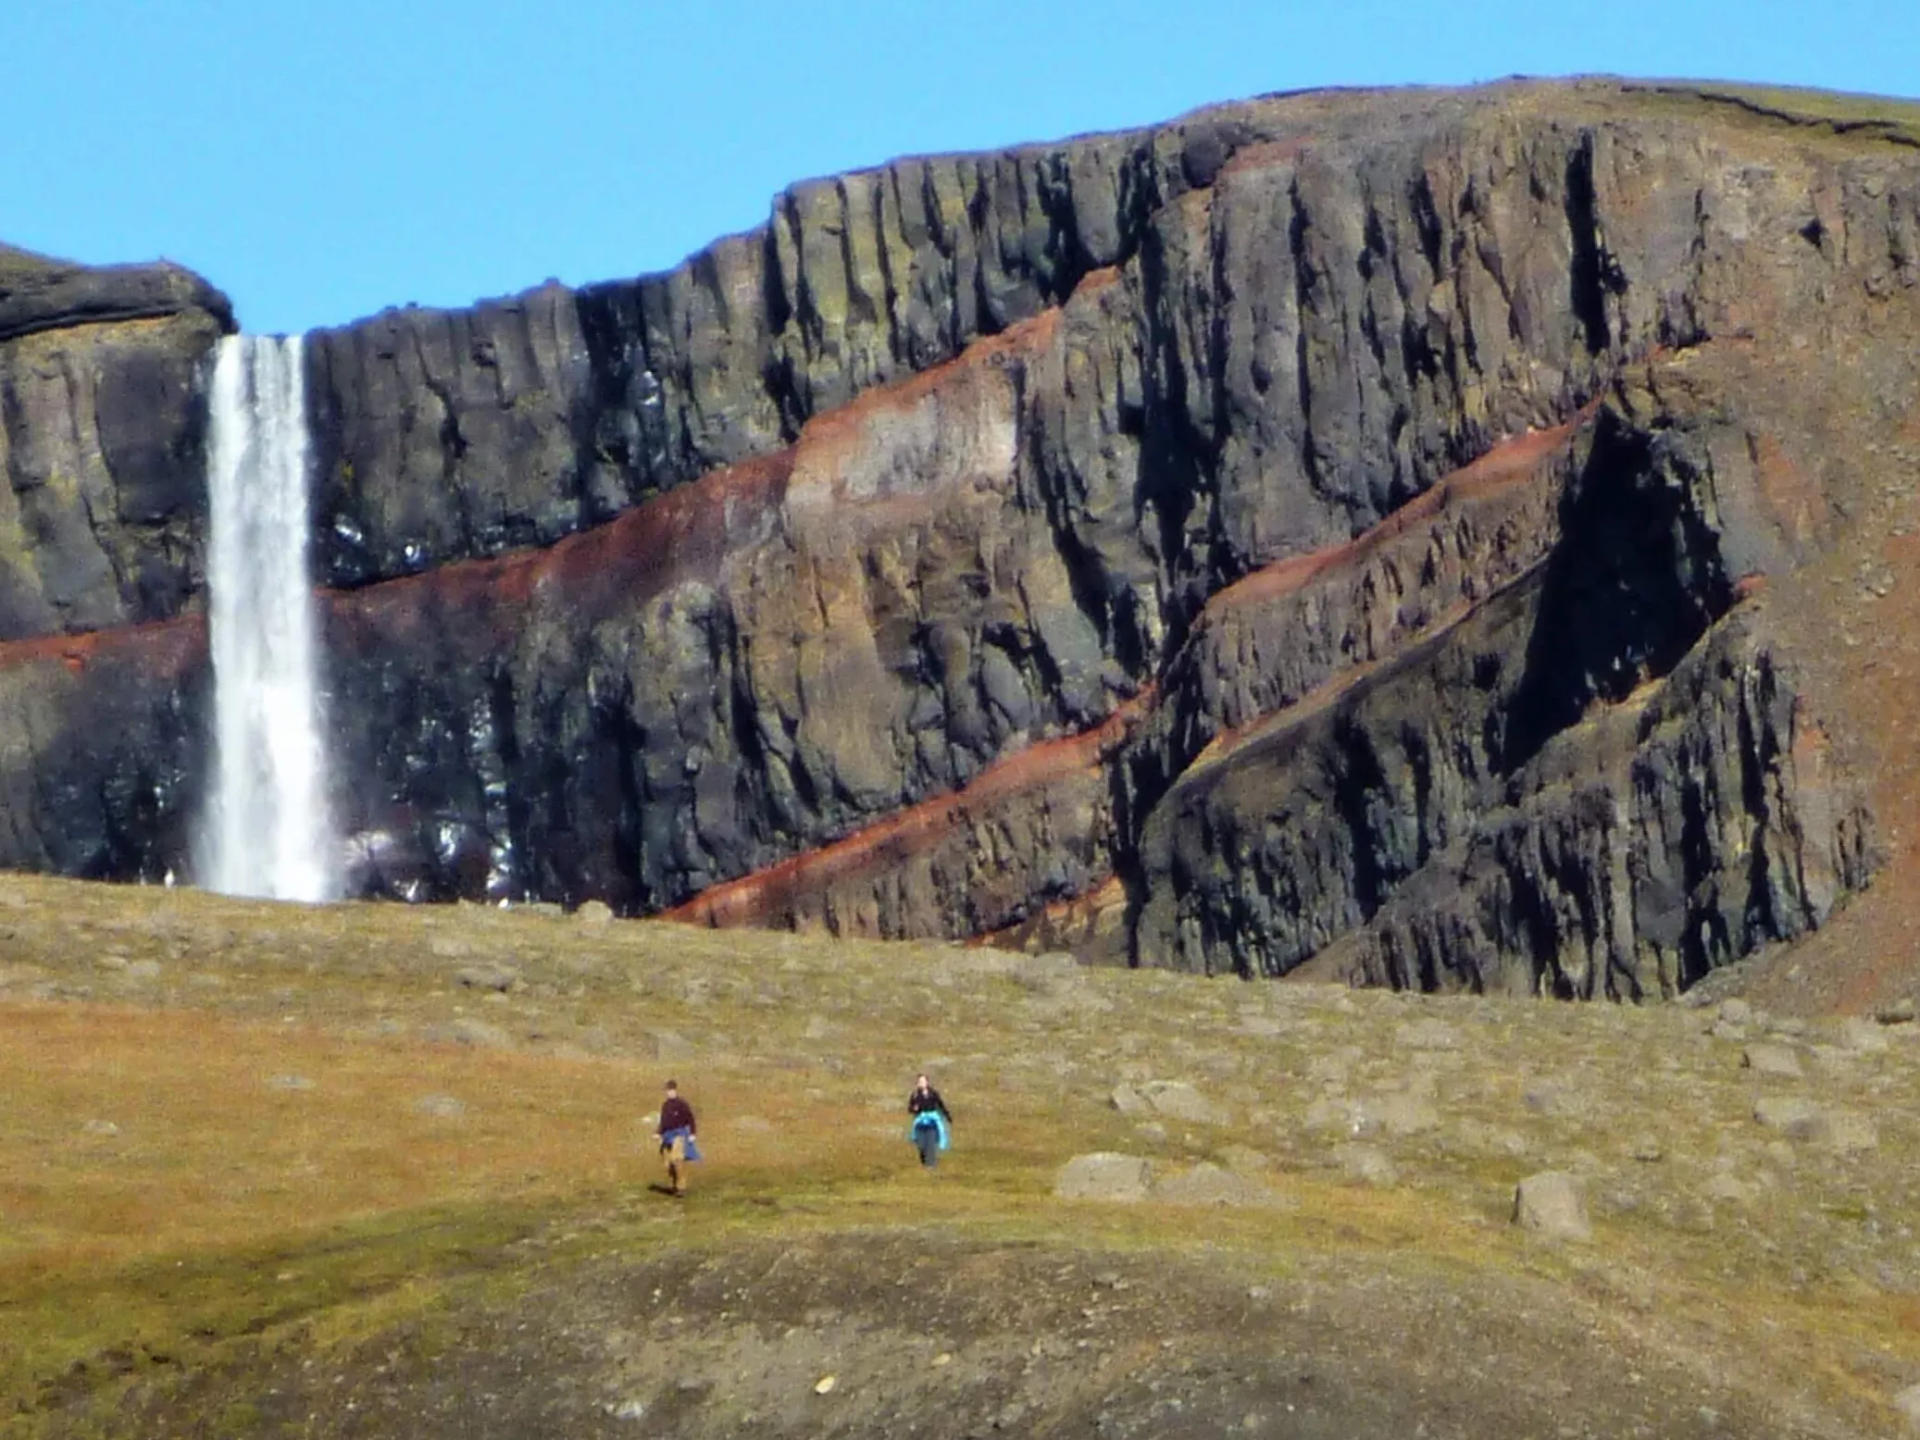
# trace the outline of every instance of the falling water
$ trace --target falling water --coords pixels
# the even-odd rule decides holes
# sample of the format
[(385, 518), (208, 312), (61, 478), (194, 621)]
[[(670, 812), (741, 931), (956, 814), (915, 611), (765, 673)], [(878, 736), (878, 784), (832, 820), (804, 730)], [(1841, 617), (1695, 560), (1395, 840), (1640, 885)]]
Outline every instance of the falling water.
[(310, 901), (337, 895), (336, 850), (326, 800), (315, 617), (307, 568), (307, 439), (301, 338), (235, 336), (220, 341), (212, 384), (209, 476), (211, 523), (209, 570), (210, 639), (215, 679), (215, 780), (200, 839), (200, 871), (207, 886), (222, 893)]

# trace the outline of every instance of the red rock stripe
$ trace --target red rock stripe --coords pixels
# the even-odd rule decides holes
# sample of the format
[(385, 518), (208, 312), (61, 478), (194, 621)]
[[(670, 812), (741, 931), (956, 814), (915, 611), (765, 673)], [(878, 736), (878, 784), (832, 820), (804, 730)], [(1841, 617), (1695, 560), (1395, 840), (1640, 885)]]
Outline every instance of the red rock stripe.
[(1037, 743), (991, 765), (965, 787), (907, 807), (831, 843), (800, 854), (762, 870), (713, 886), (657, 918), (720, 928), (758, 923), (786, 908), (797, 895), (816, 893), (847, 877), (928, 851), (952, 825), (966, 822), (1009, 797), (1030, 792), (1064, 776), (1100, 767), (1126, 740), (1151, 707), (1154, 692), (1150, 687), (1121, 705), (1100, 725), (1079, 733)]

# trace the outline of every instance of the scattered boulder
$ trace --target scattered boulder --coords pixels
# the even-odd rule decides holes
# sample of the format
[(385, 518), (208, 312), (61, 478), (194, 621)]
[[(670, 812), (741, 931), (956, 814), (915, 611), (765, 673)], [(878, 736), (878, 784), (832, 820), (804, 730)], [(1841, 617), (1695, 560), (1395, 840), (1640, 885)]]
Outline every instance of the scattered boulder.
[(454, 1119), (464, 1116), (467, 1108), (464, 1102), (453, 1096), (442, 1094), (430, 1094), (416, 1098), (413, 1107), (415, 1113), (429, 1118)]
[(434, 935), (428, 942), (429, 953), (436, 958), (445, 959), (464, 959), (472, 954), (471, 946), (464, 940), (456, 936), (444, 935)]
[(1128, 1203), (1146, 1200), (1151, 1186), (1151, 1164), (1146, 1159), (1112, 1152), (1093, 1152), (1073, 1157), (1057, 1173), (1054, 1186), (1055, 1198), (1070, 1200), (1093, 1200)]
[(1121, 1114), (1133, 1117), (1155, 1116), (1194, 1124), (1222, 1124), (1227, 1118), (1208, 1103), (1190, 1083), (1182, 1081), (1149, 1080), (1133, 1084), (1124, 1082), (1114, 1088), (1110, 1101)]
[(447, 1029), (448, 1036), (458, 1044), (484, 1048), (506, 1047), (512, 1045), (511, 1037), (500, 1027), (469, 1017), (461, 1017), (453, 1022)]
[(268, 1078), (267, 1084), (270, 1088), (286, 1091), (308, 1091), (315, 1088), (315, 1082), (308, 1077), (297, 1074), (277, 1074)]
[(1363, 1144), (1348, 1143), (1337, 1146), (1333, 1152), (1334, 1161), (1344, 1175), (1353, 1181), (1376, 1188), (1387, 1188), (1399, 1183), (1399, 1173), (1389, 1157), (1377, 1147)]
[(1874, 1018), (1881, 1024), (1890, 1026), (1912, 1023), (1920, 1012), (1920, 1008), (1910, 996), (1898, 1000), (1876, 1010)]
[(1394, 1093), (1379, 1098), (1368, 1106), (1377, 1117), (1379, 1127), (1391, 1136), (1402, 1137), (1429, 1132), (1439, 1128), (1441, 1119), (1437, 1108), (1425, 1098), (1411, 1093)]
[(1754, 1102), (1753, 1117), (1756, 1122), (1793, 1140), (1814, 1141), (1828, 1139), (1831, 1129), (1829, 1118), (1817, 1104), (1803, 1097), (1793, 1096), (1765, 1096)]
[(1719, 1005), (1717, 1013), (1720, 1020), (1732, 1025), (1747, 1025), (1755, 1020), (1755, 1012), (1750, 1002), (1737, 998), (1728, 998)]
[(1908, 1429), (1914, 1433), (1920, 1433), (1920, 1383), (1907, 1386), (1892, 1397), (1893, 1406), (1906, 1420)]
[(1564, 1171), (1539, 1172), (1520, 1181), (1515, 1190), (1512, 1222), (1523, 1229), (1549, 1239), (1589, 1239), (1592, 1233), (1582, 1192), (1577, 1178)]
[(1272, 1157), (1257, 1149), (1242, 1144), (1233, 1144), (1223, 1147), (1218, 1153), (1220, 1162), (1236, 1173), (1249, 1176), (1258, 1176), (1268, 1171), (1273, 1163)]
[(1798, 1079), (1803, 1077), (1803, 1070), (1798, 1057), (1792, 1049), (1785, 1045), (1769, 1043), (1754, 1043), (1746, 1046), (1742, 1056), (1742, 1065), (1760, 1075)]
[(1862, 1053), (1876, 1053), (1887, 1050), (1889, 1043), (1882, 1027), (1875, 1022), (1856, 1017), (1850, 1017), (1840, 1023), (1839, 1042), (1845, 1048)]
[(1203, 1098), (1192, 1084), (1182, 1081), (1155, 1080), (1142, 1083), (1140, 1092), (1156, 1114), (1167, 1119), (1199, 1124), (1214, 1124), (1225, 1123), (1226, 1118)]
[(590, 899), (581, 904), (575, 912), (576, 918), (581, 925), (589, 927), (598, 927), (610, 924), (615, 918), (613, 910), (606, 902), (596, 899)]
[(1371, 1126), (1372, 1117), (1364, 1112), (1364, 1108), (1345, 1096), (1324, 1095), (1317, 1098), (1308, 1105), (1303, 1116), (1303, 1124), (1310, 1131), (1340, 1129), (1357, 1135)]
[(455, 981), (464, 988), (502, 993), (512, 990), (519, 981), (519, 972), (511, 966), (495, 963), (488, 963), (463, 967), (455, 973)]

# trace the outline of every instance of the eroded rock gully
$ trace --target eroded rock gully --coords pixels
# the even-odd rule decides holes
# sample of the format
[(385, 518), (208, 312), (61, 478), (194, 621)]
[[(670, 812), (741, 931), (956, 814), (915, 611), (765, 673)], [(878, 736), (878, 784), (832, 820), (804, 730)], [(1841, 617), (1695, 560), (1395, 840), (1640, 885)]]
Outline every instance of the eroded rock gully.
[[(1866, 756), (1885, 723), (1805, 687), (1803, 604), (1827, 560), (1857, 541), (1864, 499), (1917, 464), (1872, 442), (1913, 415), (1920, 280), (1920, 154), (1884, 138), (1602, 83), (1263, 99), (1147, 131), (985, 156), (910, 161), (789, 191), (764, 229), (722, 242), (669, 275), (439, 312), (402, 310), (313, 338), (309, 351), (336, 762), (362, 889), (413, 896), (603, 897), (630, 914), (1069, 947), (1090, 958), (1278, 975), (1303, 967), (1377, 983), (1619, 996), (1672, 993), (1724, 961), (1818, 925), (1876, 866)], [(156, 876), (186, 863), (185, 827), (206, 766), (193, 510), (180, 505), (182, 574), (94, 624), (157, 623), (64, 641), (82, 611), (11, 603), (0, 659), (0, 861), (83, 873)], [(118, 401), (184, 474), (201, 420), (187, 384)], [(83, 404), (9, 414), (9, 454), (28, 454)], [(100, 328), (81, 316), (0, 346), (15, 347)], [(221, 312), (205, 303), (188, 317), (209, 344)], [(11, 575), (65, 551), (43, 538)]]

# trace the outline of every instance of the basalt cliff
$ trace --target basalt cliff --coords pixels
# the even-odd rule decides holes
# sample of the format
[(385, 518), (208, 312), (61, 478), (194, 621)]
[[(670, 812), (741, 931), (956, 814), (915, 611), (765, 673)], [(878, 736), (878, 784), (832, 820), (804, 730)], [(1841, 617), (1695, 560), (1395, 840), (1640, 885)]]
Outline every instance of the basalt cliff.
[[(1144, 965), (1580, 996), (1671, 995), (1725, 962), (1820, 927), (1857, 892), (1905, 874), (1898, 825), (1916, 713), (1876, 638), (1899, 624), (1893, 553), (1920, 469), (1920, 123), (1892, 104), (1597, 81), (1445, 91), (1301, 94), (1223, 106), (1156, 128), (983, 155), (914, 159), (790, 189), (762, 228), (721, 241), (670, 273), (441, 311), (409, 308), (308, 337), (308, 389), (334, 767), (359, 890), (416, 897), (602, 898), (624, 913), (868, 935), (974, 937)], [(203, 590), (205, 353), (233, 319), (216, 291), (171, 267), (87, 270), (7, 253), (0, 270), (0, 865), (150, 881), (188, 868), (210, 744)]]

